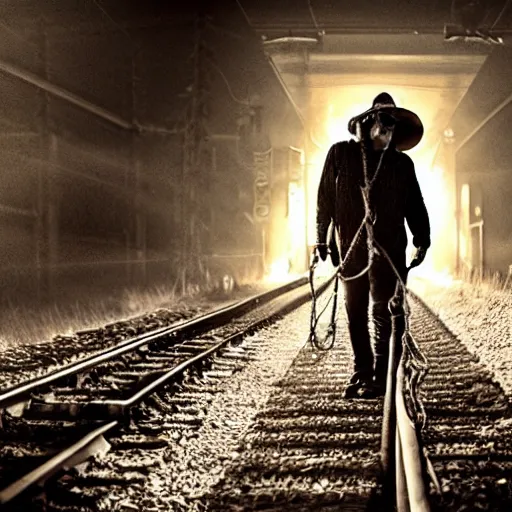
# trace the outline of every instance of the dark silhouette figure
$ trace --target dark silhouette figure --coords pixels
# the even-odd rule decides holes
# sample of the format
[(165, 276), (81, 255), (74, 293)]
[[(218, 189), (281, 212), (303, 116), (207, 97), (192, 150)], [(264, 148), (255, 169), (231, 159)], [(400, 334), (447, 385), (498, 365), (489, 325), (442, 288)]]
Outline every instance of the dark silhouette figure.
[[(423, 127), (419, 118), (411, 111), (397, 107), (388, 93), (381, 93), (374, 100), (372, 108), (350, 120), (348, 129), (359, 139), (335, 143), (330, 149), (325, 162), (318, 191), (317, 214), (317, 251), (324, 261), (329, 249), (333, 265), (338, 266), (343, 259), (342, 278), (361, 275), (355, 279), (344, 280), (345, 301), (350, 337), (354, 355), (354, 372), (345, 393), (346, 397), (367, 398), (383, 395), (385, 391), (391, 329), (391, 317), (389, 302), (395, 291), (398, 273), (404, 281), (406, 277), (406, 255), (407, 237), (405, 227), (405, 220), (413, 236), (413, 244), (417, 249), (411, 267), (422, 263), (430, 244), (430, 227), (428, 215), (416, 176), (413, 161), (403, 151), (413, 148), (423, 136)], [(374, 328), (374, 351), (370, 341), (368, 312), (370, 294), (372, 299), (372, 312)], [(372, 227), (362, 224), (367, 213)], [(374, 240), (371, 244), (371, 263), (370, 268), (368, 239)], [(366, 182), (368, 194), (363, 198)]]

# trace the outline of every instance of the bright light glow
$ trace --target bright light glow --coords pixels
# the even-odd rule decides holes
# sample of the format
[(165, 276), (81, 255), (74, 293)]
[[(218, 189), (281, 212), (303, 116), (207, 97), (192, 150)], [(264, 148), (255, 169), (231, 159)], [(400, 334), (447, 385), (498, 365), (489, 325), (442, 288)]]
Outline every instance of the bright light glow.
[(431, 291), (432, 286), (440, 288), (452, 288), (458, 285), (462, 281), (452, 278), (448, 269), (438, 272), (431, 269), (421, 266), (416, 268), (412, 271), (407, 284), (409, 289), (420, 296), (424, 296)]
[(292, 271), (304, 270), (306, 237), (305, 230), (305, 198), (304, 189), (301, 184), (294, 182), (290, 182), (288, 190), (288, 216), (287, 220), (288, 224), (288, 236), (287, 257)]
[(278, 241), (281, 247), (279, 253), (283, 256), (277, 256), (269, 266), (268, 272), (264, 279), (268, 283), (283, 283), (299, 276), (299, 272), (304, 271), (305, 253), (305, 199), (304, 188), (300, 183), (291, 181), (288, 187), (288, 203), (286, 224), (285, 227), (286, 231), (281, 231)]
[(444, 269), (441, 271), (437, 271), (428, 266), (419, 265), (421, 266), (414, 268), (411, 272), (411, 280), (423, 280), (444, 287), (449, 287), (454, 285), (455, 281), (453, 277), (450, 273), (448, 269)]
[(330, 258), (329, 256), (324, 263), (322, 260), (319, 261), (314, 273), (315, 277), (326, 277), (330, 276), (334, 273), (335, 269), (332, 265)]
[(289, 281), (294, 278), (290, 271), (289, 261), (285, 258), (281, 259), (277, 260), (270, 264), (268, 274), (264, 277), (265, 282), (270, 283), (281, 283)]
[(462, 261), (466, 262), (471, 267), (469, 246), (470, 236), (469, 220), (470, 218), (470, 189), (468, 184), (463, 184), (461, 189), (460, 208), (461, 213), (460, 214), (459, 241), (459, 255)]
[[(448, 185), (446, 181), (446, 174), (442, 168), (437, 166), (431, 169), (430, 156), (420, 153), (414, 159), (417, 177), (419, 182), (429, 217), (431, 229), (432, 246), (441, 260), (445, 255), (442, 250), (445, 244), (442, 240), (447, 240), (450, 235), (446, 233), (447, 222), (452, 214), (453, 208), (452, 209)], [(430, 267), (432, 271), (435, 267), (433, 258), (427, 257), (424, 264), (425, 267)]]

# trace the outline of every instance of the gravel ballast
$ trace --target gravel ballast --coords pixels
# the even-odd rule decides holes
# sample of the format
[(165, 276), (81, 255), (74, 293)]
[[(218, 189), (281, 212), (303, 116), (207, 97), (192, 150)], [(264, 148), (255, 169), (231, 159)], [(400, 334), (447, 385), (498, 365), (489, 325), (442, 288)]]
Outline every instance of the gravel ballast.
[(482, 364), (486, 367), (508, 396), (512, 398), (512, 289), (500, 290), (484, 284), (476, 285), (459, 281), (448, 281), (444, 283), (438, 283), (421, 279), (412, 279), (408, 287), (420, 297), (433, 312), (438, 315), (452, 333), (463, 343), (470, 353), (476, 356)]
[[(136, 490), (133, 496), (125, 494), (126, 489), (114, 489), (97, 504), (99, 510), (111, 510), (114, 504), (121, 502), (127, 511), (131, 505), (134, 510), (142, 510), (141, 503), (149, 510), (162, 510), (167, 507), (172, 510), (202, 510), (202, 497), (224, 477), (225, 470), (240, 457), (238, 445), (258, 411), (263, 407), (273, 387), (274, 382), (283, 376), (307, 339), (308, 328), (307, 315), (309, 305), (305, 305), (297, 312), (247, 338), (240, 347), (247, 348), (254, 347), (251, 364), (222, 382), (222, 393), (210, 392), (206, 413), (201, 419), (201, 426), (191, 436), (177, 430), (165, 433), (170, 437), (167, 449), (149, 452), (154, 464), (145, 486)], [(99, 467), (118, 466), (125, 455), (131, 460), (138, 457), (135, 452), (122, 454), (114, 451), (97, 463)], [(176, 415), (171, 415), (168, 421), (176, 421)], [(205, 383), (205, 390), (207, 395), (209, 386)]]
[(133, 318), (124, 319), (91, 329), (87, 329), (67, 335), (56, 335), (52, 339), (30, 344), (19, 344), (0, 351), (0, 389), (5, 389), (30, 379), (43, 376), (65, 365), (94, 353), (117, 345), (128, 339), (165, 327), (169, 327), (232, 304), (269, 289), (271, 287), (262, 285), (245, 288), (230, 296), (209, 297), (184, 299), (168, 309), (163, 307)]

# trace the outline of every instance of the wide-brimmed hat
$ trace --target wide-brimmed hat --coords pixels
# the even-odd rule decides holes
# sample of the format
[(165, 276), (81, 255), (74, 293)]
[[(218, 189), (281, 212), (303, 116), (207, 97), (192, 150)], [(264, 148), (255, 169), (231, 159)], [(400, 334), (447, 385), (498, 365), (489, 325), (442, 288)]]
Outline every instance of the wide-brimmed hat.
[(396, 122), (393, 134), (393, 140), (396, 148), (402, 151), (410, 150), (418, 144), (423, 136), (424, 130), (421, 120), (416, 114), (409, 110), (403, 108), (397, 107), (391, 96), (388, 93), (384, 92), (376, 96), (370, 109), (354, 117), (349, 121), (348, 128), (351, 134), (356, 135), (356, 123), (371, 114), (381, 112), (391, 115)]

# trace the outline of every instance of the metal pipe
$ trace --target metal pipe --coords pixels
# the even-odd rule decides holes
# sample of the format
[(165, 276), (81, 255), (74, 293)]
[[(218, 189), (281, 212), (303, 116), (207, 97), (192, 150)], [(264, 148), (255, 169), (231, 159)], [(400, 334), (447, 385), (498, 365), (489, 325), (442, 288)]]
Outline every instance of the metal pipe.
[(392, 318), (392, 335), (390, 339), (388, 366), (386, 382), (386, 391), (384, 399), (382, 428), (381, 445), (381, 461), (385, 484), (388, 489), (390, 496), (394, 494), (395, 480), (394, 482), (395, 450), (394, 443), (395, 439), (396, 419), (395, 397), (396, 387), (396, 373), (398, 345), (401, 341), (401, 334), (398, 325), (398, 316), (394, 315)]
[(415, 512), (430, 512), (430, 507), (428, 499), (428, 493), (424, 481), (422, 465), (421, 466), (422, 454), (420, 451), (416, 430), (408, 415), (405, 404), (403, 384), (404, 376), (404, 364), (402, 360), (397, 373), (397, 380), (395, 401), (396, 405), (397, 427), (399, 435), (403, 463), (406, 479), (407, 493), (410, 509)]
[(457, 152), (482, 128), (496, 115), (507, 106), (512, 102), (512, 93), (507, 98), (490, 112), (480, 123), (475, 126), (471, 132), (464, 137), (456, 147), (455, 150)]
[[(395, 35), (434, 36), (445, 36), (445, 28), (439, 25), (435, 26), (422, 25), (400, 26), (391, 27), (360, 25), (349, 26), (334, 22), (322, 21), (322, 29), (329, 35)], [(292, 33), (309, 34), (318, 34), (318, 28), (314, 26), (311, 22), (304, 22), (282, 21), (278, 23), (263, 22), (252, 22), (252, 27), (255, 32), (264, 34), (268, 36), (275, 35), (280, 35)], [(510, 36), (512, 32), (511, 28), (504, 28), (499, 30), (500, 37), (505, 36)]]
[(306, 123), (305, 118), (302, 112), (299, 107), (296, 103), (291, 93), (285, 83), (277, 67), (272, 58), (272, 57), (268, 56), (268, 60), (286, 96), (290, 102), (303, 126), (304, 129), (306, 129)]
[(34, 74), (10, 64), (4, 61), (0, 60), (0, 71), (16, 77), (25, 82), (35, 86), (57, 97), (65, 100), (73, 104), (110, 122), (115, 125), (125, 129), (134, 129), (133, 125), (123, 119), (119, 116), (76, 95)]
[(398, 428), (395, 431), (395, 451), (396, 469), (395, 473), (396, 487), (396, 506), (397, 512), (410, 512), (410, 507), (407, 490), (406, 478), (403, 457)]

